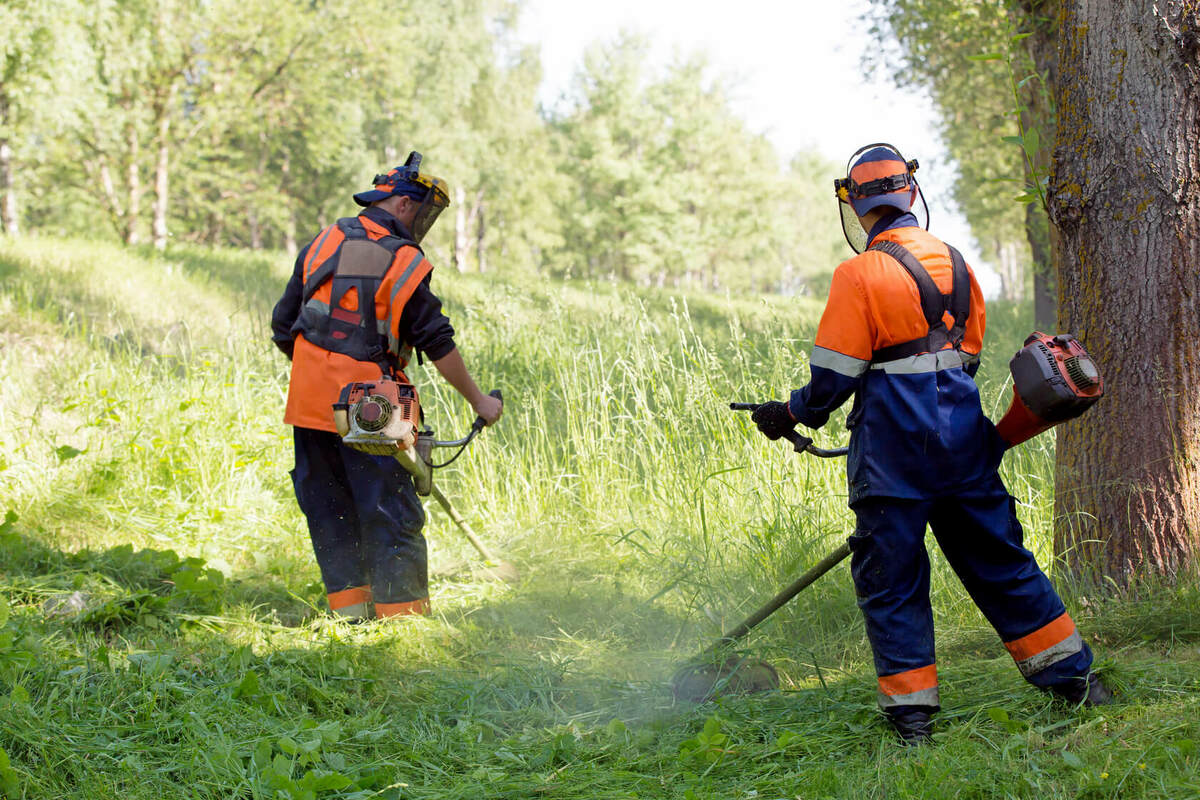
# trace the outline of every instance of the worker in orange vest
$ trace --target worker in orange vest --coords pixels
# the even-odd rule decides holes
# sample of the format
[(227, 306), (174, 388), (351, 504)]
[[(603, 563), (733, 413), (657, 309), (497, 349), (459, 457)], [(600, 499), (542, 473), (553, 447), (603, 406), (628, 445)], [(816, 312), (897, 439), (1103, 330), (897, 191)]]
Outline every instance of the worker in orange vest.
[(850, 158), (846, 178), (835, 181), (844, 232), (856, 255), (836, 268), (810, 360), (811, 381), (784, 402), (765, 403), (752, 416), (762, 432), (774, 440), (799, 423), (817, 429), (852, 395), (855, 403), (845, 423), (851, 431), (848, 458), (849, 500), (858, 522), (850, 543), (854, 584), (876, 664), (879, 703), (903, 740), (920, 743), (931, 736), (931, 716), (940, 705), (929, 592), (930, 566), (924, 542), (927, 523), (953, 570), (996, 630), (1027, 681), (1077, 703), (1106, 703), (1112, 695), (1091, 670), (1092, 655), (1054, 589), (1023, 542), (1014, 502), (996, 471), (1006, 447), (983, 412), (975, 381), (986, 323), (982, 292), (960, 253), (922, 229), (912, 207), (921, 194), (914, 175), (918, 162), (905, 160), (892, 145), (878, 144), (863, 147)]
[(405, 164), (375, 177), (373, 188), (353, 195), (362, 212), (327, 227), (299, 252), (292, 276), (272, 315), (273, 340), (292, 362), (284, 422), (294, 426), (295, 469), (291, 472), (298, 503), (306, 519), (332, 612), (353, 620), (430, 612), (426, 543), (421, 531), (426, 516), (410, 475), (391, 457), (370, 455), (345, 447), (336, 432), (331, 408), (347, 383), (378, 380), (383, 374), (408, 383), (403, 371), (415, 350), (423, 354), (489, 425), (502, 416), (502, 401), (481, 391), (467, 369), (454, 341), (454, 331), (430, 285), (432, 268), (419, 243), (450, 200), (445, 182), (420, 171), (421, 154), (413, 152)]

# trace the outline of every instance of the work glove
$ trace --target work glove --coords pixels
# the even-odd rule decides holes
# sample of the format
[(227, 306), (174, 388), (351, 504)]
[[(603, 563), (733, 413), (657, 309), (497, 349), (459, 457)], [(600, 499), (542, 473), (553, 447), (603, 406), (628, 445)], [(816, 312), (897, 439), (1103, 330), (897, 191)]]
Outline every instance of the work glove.
[(795, 428), (797, 421), (791, 415), (786, 404), (778, 401), (767, 401), (753, 411), (751, 418), (763, 434), (772, 441), (779, 439)]

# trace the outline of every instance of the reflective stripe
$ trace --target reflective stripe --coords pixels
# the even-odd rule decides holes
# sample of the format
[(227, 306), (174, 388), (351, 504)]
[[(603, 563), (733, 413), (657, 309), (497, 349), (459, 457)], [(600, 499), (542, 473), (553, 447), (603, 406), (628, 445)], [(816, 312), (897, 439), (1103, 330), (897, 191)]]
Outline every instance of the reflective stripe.
[(359, 586), (327, 594), (327, 599), (331, 610), (341, 616), (356, 618), (361, 618), (369, 615), (369, 605), (371, 598), (370, 586)]
[(1023, 637), (1005, 644), (1023, 675), (1029, 676), (1080, 651), (1084, 644), (1069, 613), (1064, 613), (1046, 625)]
[(306, 307), (318, 312), (324, 316), (330, 316), (330, 308), (329, 304), (313, 298), (308, 301), (305, 306)]
[(367, 602), (361, 602), (334, 609), (332, 609), (335, 614), (342, 617), (357, 619), (367, 618), (369, 615), (369, 607)]
[(1083, 647), (1083, 641), (1079, 633), (1075, 631), (1068, 638), (1032, 657), (1015, 662), (1023, 676), (1028, 677), (1047, 668), (1052, 665), (1081, 651)]
[(923, 706), (940, 706), (939, 689), (934, 687), (902, 695), (888, 695), (881, 691), (877, 695), (879, 706), (883, 708), (912, 705)]
[(311, 272), (312, 268), (324, 242), (337, 226), (332, 224), (319, 238), (311, 251), (305, 270), (304, 278), (307, 279)]
[(935, 353), (926, 353), (885, 362), (871, 364), (871, 370), (881, 370), (889, 374), (919, 374), (963, 367), (972, 360), (978, 360), (978, 356), (963, 355), (960, 351), (953, 349), (945, 349)]
[(392, 603), (375, 603), (376, 617), (383, 618), (395, 616), (420, 615), (428, 615), (430, 611), (430, 603), (427, 597), (412, 601)]
[(389, 301), (390, 304), (394, 304), (396, 297), (399, 292), (405, 285), (422, 259), (422, 254), (418, 251), (416, 255), (402, 274), (394, 283)]
[(856, 378), (862, 375), (870, 365), (869, 361), (852, 357), (824, 347), (814, 346), (810, 359), (810, 365), (831, 370), (852, 378)]

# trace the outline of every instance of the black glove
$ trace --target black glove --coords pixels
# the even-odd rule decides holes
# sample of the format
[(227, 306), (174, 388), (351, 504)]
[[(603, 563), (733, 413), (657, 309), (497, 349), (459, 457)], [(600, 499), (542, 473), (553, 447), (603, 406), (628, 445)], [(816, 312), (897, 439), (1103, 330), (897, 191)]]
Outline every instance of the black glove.
[(793, 419), (785, 403), (777, 401), (769, 401), (760, 405), (752, 414), (751, 418), (763, 434), (772, 441), (777, 440), (796, 427), (797, 421)]

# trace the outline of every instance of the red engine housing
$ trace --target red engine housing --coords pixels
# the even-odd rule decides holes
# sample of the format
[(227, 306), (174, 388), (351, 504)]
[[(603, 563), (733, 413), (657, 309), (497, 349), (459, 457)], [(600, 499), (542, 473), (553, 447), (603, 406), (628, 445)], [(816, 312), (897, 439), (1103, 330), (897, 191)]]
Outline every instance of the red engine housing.
[(1026, 339), (1023, 347), (1009, 363), (1014, 385), (1013, 400), (1008, 410), (996, 427), (1001, 437), (1012, 447), (1062, 422), (1079, 416), (1104, 395), (1104, 384), (1098, 368), (1081, 343), (1071, 334), (1052, 336), (1036, 331)]

